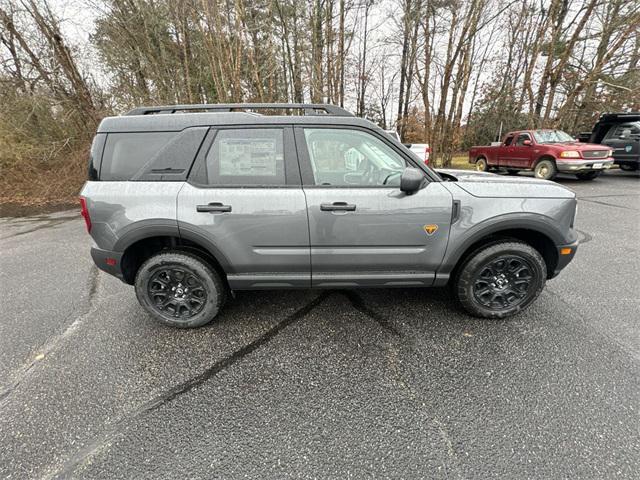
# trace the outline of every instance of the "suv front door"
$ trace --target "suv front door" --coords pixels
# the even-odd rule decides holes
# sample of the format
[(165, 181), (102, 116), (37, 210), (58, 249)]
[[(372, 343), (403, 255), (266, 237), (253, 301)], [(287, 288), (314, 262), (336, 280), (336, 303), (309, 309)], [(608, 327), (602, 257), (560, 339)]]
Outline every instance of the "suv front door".
[(224, 265), (230, 287), (236, 289), (310, 287), (310, 257), (308, 223), (305, 198), (301, 185), (291, 127), (275, 126), (244, 126), (210, 129), (198, 154), (188, 181), (178, 194), (178, 225), (183, 239), (205, 243)]
[(308, 210), (313, 286), (320, 287), (431, 285), (446, 249), (452, 214), (452, 197), (439, 181), (429, 181), (425, 172), (426, 186), (411, 196), (399, 190), (401, 172), (407, 167), (416, 167), (408, 156), (401, 153), (372, 131), (351, 127), (295, 126), (297, 147)]

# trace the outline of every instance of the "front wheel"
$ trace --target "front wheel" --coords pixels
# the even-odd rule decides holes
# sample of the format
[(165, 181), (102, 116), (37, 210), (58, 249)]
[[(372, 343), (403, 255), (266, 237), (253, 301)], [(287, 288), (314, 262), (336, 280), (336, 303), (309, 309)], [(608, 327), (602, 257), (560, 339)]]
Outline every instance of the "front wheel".
[(477, 159), (475, 164), (476, 168), (477, 171), (481, 171), (483, 172), (488, 171), (488, 164), (486, 160), (486, 159), (481, 157)]
[(484, 318), (505, 318), (518, 313), (532, 303), (540, 294), (546, 282), (547, 271), (545, 262), (537, 250), (525, 243), (505, 240), (479, 249), (470, 255), (459, 270), (455, 278), (453, 287), (454, 295), (465, 310), (471, 315)]
[(534, 169), (534, 176), (537, 178), (547, 180), (552, 180), (556, 176), (557, 172), (557, 168), (554, 161), (549, 159), (544, 159), (537, 163)]
[(576, 176), (579, 180), (592, 180), (600, 176), (601, 172), (599, 171), (587, 171), (589, 172), (585, 172), (577, 173)]
[(638, 165), (636, 164), (621, 164), (619, 168), (625, 171), (637, 171), (638, 169)]
[(195, 328), (209, 323), (218, 313), (223, 304), (226, 292), (221, 278), (213, 268), (196, 255), (177, 251), (166, 251), (155, 255), (145, 261), (136, 274), (135, 289), (139, 303), (157, 320), (164, 324), (181, 328)]

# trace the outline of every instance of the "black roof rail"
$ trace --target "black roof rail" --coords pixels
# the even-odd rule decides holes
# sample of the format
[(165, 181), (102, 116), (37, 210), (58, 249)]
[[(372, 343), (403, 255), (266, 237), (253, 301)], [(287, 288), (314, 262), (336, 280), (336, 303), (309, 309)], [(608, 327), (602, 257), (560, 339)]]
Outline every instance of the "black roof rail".
[(199, 112), (203, 111), (220, 112), (230, 112), (234, 110), (255, 110), (266, 109), (299, 110), (303, 111), (305, 116), (321, 115), (344, 116), (354, 116), (350, 112), (338, 106), (327, 104), (283, 103), (234, 103), (232, 104), (194, 104), (138, 107), (124, 114), (128, 116), (135, 115), (186, 113), (192, 111)]

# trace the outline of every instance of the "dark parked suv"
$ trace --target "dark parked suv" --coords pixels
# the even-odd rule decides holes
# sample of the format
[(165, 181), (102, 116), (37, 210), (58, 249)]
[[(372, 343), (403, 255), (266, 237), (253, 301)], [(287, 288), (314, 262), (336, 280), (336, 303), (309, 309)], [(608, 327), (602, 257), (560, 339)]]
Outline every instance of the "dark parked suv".
[(232, 105), (196, 105), (138, 108), (122, 116), (102, 120), (91, 149), (89, 179), (81, 192), (82, 213), (95, 244), (90, 253), (99, 268), (134, 286), (141, 305), (159, 321), (181, 327), (203, 326), (217, 315), (231, 291), (252, 289), (452, 286), (455, 297), (471, 315), (497, 319), (520, 312), (540, 294), (546, 280), (553, 277), (572, 260), (578, 244), (573, 226), (576, 209), (575, 195), (564, 187), (550, 182), (473, 172), (436, 172), (373, 124), (335, 106), (298, 104), (240, 104)]
[(579, 137), (581, 141), (585, 142), (603, 144), (612, 149), (615, 164), (619, 165), (621, 169), (629, 171), (637, 171), (640, 167), (640, 112), (627, 112), (625, 113), (606, 113), (601, 115), (598, 121), (594, 126), (591, 132), (582, 133)]

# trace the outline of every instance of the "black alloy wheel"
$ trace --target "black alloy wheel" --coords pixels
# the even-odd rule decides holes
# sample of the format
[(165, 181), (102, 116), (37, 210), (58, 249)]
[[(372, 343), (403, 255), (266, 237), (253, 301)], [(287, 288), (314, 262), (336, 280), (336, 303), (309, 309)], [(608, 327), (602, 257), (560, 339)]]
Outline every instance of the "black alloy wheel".
[(451, 285), (453, 294), (461, 305), (469, 314), (483, 318), (505, 318), (518, 313), (532, 303), (540, 294), (545, 284), (547, 276), (547, 266), (540, 253), (530, 245), (515, 239), (503, 239), (480, 247), (469, 255), (458, 269)]
[(219, 273), (205, 258), (190, 252), (165, 250), (155, 255), (144, 262), (137, 272), (135, 280), (135, 291), (139, 302), (152, 317), (164, 324), (181, 328), (192, 328), (204, 325), (217, 316), (226, 298), (227, 288)]
[(505, 255), (491, 261), (478, 271), (474, 279), (473, 293), (476, 300), (487, 308), (501, 310), (518, 306), (525, 300), (532, 286), (533, 280), (533, 269), (527, 260), (519, 256), (511, 255)]
[(192, 272), (180, 266), (175, 266), (167, 268), (163, 267), (156, 270), (151, 276), (148, 282), (148, 294), (151, 300), (151, 304), (161, 313), (180, 319), (188, 319), (198, 314), (203, 308), (207, 299), (207, 293), (202, 281)]

